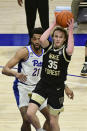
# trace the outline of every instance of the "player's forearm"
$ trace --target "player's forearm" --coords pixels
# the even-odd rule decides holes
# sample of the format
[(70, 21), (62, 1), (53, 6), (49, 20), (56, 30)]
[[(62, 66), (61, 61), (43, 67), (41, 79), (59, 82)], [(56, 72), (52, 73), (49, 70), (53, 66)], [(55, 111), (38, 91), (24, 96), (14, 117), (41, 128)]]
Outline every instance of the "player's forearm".
[(55, 26), (57, 24), (53, 23), (43, 34), (40, 39), (40, 40), (43, 44), (45, 40), (46, 41), (51, 33), (51, 32)]
[(73, 29), (72, 29), (70, 30), (69, 30), (68, 43), (67, 49), (67, 53), (70, 55), (72, 55), (74, 48), (74, 44), (73, 33)]
[(2, 71), (2, 74), (4, 74), (8, 76), (15, 76), (16, 78), (17, 72), (14, 71), (6, 67), (4, 67)]

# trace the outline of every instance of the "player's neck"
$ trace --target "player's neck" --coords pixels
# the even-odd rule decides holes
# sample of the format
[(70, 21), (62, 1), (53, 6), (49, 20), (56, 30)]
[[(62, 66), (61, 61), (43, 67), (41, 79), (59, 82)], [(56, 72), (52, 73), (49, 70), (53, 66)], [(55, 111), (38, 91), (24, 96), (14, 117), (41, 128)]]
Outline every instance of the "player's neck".
[(54, 49), (60, 49), (63, 45), (63, 44), (58, 46), (54, 45)]

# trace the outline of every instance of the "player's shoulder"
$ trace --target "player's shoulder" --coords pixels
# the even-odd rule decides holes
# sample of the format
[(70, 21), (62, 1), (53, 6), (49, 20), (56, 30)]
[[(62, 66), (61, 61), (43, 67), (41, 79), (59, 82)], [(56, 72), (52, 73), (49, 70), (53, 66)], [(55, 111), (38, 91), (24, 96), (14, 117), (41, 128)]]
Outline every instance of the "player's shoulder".
[(19, 53), (27, 53), (28, 52), (28, 48), (27, 47), (23, 47), (19, 49), (16, 51)]
[(21, 47), (23, 48), (18, 49), (16, 53), (16, 55), (23, 58), (28, 56), (28, 51), (26, 47)]

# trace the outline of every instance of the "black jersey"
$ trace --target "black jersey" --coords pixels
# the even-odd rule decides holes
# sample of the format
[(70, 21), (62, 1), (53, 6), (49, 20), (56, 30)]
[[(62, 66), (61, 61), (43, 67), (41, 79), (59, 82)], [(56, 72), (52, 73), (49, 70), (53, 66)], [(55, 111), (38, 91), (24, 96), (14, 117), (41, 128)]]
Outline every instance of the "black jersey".
[(69, 63), (71, 59), (71, 55), (70, 57), (66, 52), (66, 46), (64, 45), (59, 49), (54, 49), (52, 43), (45, 49), (44, 48), (43, 62), (42, 66), (41, 79), (43, 81), (46, 83), (51, 84), (51, 85), (58, 84), (65, 81), (66, 80), (67, 70)]

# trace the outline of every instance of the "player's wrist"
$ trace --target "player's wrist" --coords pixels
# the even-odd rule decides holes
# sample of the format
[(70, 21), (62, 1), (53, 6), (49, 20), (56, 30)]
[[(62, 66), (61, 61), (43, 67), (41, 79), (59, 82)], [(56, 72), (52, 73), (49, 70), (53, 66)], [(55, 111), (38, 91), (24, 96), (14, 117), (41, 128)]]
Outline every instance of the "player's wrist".
[(14, 75), (17, 79), (19, 75), (19, 73), (15, 72)]

